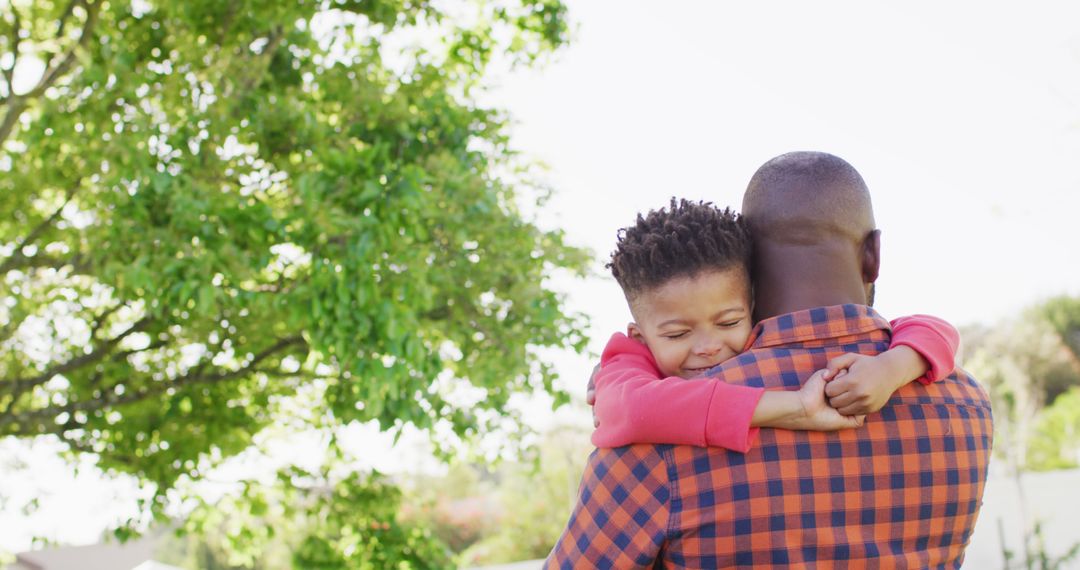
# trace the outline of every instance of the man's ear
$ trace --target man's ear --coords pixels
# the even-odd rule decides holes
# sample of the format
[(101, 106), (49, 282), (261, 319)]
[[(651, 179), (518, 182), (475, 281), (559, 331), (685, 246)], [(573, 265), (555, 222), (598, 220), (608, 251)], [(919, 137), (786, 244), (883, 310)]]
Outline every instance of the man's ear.
[(640, 343), (645, 344), (645, 339), (643, 334), (641, 330), (637, 324), (632, 322), (627, 325), (627, 336), (636, 341)]
[(861, 270), (864, 284), (870, 284), (875, 282), (879, 276), (880, 264), (880, 241), (881, 231), (875, 229), (867, 234), (863, 241), (861, 249)]

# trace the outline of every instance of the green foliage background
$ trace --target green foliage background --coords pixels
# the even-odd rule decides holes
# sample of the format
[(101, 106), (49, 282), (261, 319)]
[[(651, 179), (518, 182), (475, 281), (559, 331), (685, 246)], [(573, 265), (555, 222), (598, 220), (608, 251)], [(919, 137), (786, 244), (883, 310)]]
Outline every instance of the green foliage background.
[[(511, 395), (540, 389), (566, 402), (538, 348), (584, 348), (584, 318), (567, 312), (545, 279), (558, 272), (582, 273), (588, 255), (564, 243), (561, 232), (537, 227), (530, 215), (548, 195), (532, 165), (512, 151), (505, 114), (475, 102), (491, 66), (530, 65), (568, 40), (565, 7), (556, 0), (430, 2), (423, 0), (15, 0), (0, 7), (0, 422), (0, 437), (56, 437), (76, 451), (98, 455), (103, 468), (135, 475), (156, 489), (145, 509), (162, 516), (169, 490), (252, 446), (255, 436), (270, 424), (321, 430), (374, 419), (384, 429), (445, 429), (467, 439), (501, 421)], [(367, 486), (351, 474), (328, 484)], [(321, 546), (305, 542), (303, 556), (318, 557)], [(328, 530), (344, 541), (345, 527)]]
[(1070, 567), (1080, 552), (1080, 542), (1075, 542), (1056, 552), (1049, 552), (1043, 535), (1044, 521), (1029, 515), (1023, 473), (1077, 467), (1080, 459), (1080, 299), (1063, 296), (1037, 303), (1013, 318), (997, 323), (991, 327), (981, 326), (968, 328), (963, 335), (969, 357), (964, 365), (988, 387), (995, 413), (995, 455), (1001, 460), (1015, 483), (1020, 506), (1018, 516), (1021, 533), (1019, 539), (1007, 538), (1001, 520), (997, 521), (1004, 568), (1024, 567), (1049, 569)]
[(982, 326), (969, 328), (962, 332), (967, 356), (963, 365), (970, 370), (988, 387), (995, 413), (996, 437), (995, 453), (1015, 471), (1057, 469), (1077, 466), (1080, 452), (1080, 298), (1058, 297), (1033, 305), (1015, 317), (990, 327)]
[(562, 532), (575, 501), (582, 470), (591, 448), (585, 428), (564, 426), (543, 434), (530, 456), (494, 465), (460, 459), (449, 464), (445, 475), (416, 474), (396, 476), (397, 487), (382, 475), (363, 476), (326, 469), (316, 472), (293, 468), (282, 470), (276, 483), (249, 486), (216, 502), (213, 509), (200, 509), (185, 527), (205, 529), (171, 541), (157, 558), (186, 568), (280, 570), (287, 568), (398, 568), (464, 568), (544, 558)]

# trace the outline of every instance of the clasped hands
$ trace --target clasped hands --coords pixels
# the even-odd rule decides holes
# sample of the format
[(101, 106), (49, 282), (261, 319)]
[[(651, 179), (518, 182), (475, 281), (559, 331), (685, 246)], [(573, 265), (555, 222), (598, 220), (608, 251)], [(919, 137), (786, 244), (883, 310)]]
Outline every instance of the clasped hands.
[[(821, 429), (838, 429), (861, 426), (866, 415), (880, 410), (900, 385), (889, 380), (890, 375), (882, 372), (889, 366), (886, 353), (876, 356), (853, 353), (845, 353), (830, 360), (824, 369), (817, 371), (807, 380), (799, 391), (806, 416), (814, 419)], [(586, 403), (594, 407), (596, 397), (595, 378), (601, 367), (598, 363), (594, 368), (587, 384)], [(600, 423), (593, 409), (594, 426), (598, 427)]]

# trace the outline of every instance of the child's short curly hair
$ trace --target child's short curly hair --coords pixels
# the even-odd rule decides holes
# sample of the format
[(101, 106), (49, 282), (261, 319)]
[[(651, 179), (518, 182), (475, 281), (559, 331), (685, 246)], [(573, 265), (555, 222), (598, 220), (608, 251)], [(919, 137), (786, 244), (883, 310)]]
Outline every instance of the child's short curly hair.
[(742, 268), (748, 277), (752, 243), (749, 231), (741, 217), (729, 208), (721, 209), (708, 202), (695, 202), (672, 198), (668, 209), (651, 210), (647, 215), (638, 215), (635, 225), (619, 230), (616, 249), (612, 254), (608, 267), (628, 298), (632, 300), (640, 293), (658, 287), (676, 277), (691, 277), (705, 271), (724, 271), (735, 267)]

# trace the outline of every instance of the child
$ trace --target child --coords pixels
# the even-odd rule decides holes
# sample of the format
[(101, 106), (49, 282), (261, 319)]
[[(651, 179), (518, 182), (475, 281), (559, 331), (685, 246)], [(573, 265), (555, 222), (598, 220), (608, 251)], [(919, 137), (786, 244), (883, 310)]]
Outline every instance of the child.
[[(653, 211), (622, 232), (609, 266), (625, 295), (634, 319), (625, 335), (615, 333), (602, 354), (601, 366), (594, 376), (596, 429), (591, 440), (598, 447), (614, 447), (635, 443), (662, 443), (720, 447), (747, 452), (759, 427), (829, 431), (861, 425), (862, 416), (843, 416), (825, 401), (825, 370), (812, 375), (798, 391), (778, 391), (728, 384), (719, 378), (689, 381), (745, 350), (752, 328), (752, 287), (748, 273), (752, 242), (747, 229), (735, 213), (707, 204), (672, 200), (670, 210)], [(888, 352), (854, 361), (873, 401), (880, 407), (897, 388), (916, 379), (926, 384), (952, 373), (958, 337), (956, 330), (942, 320), (922, 315), (893, 320), (893, 341)], [(851, 395), (833, 390), (832, 401), (853, 410)]]

